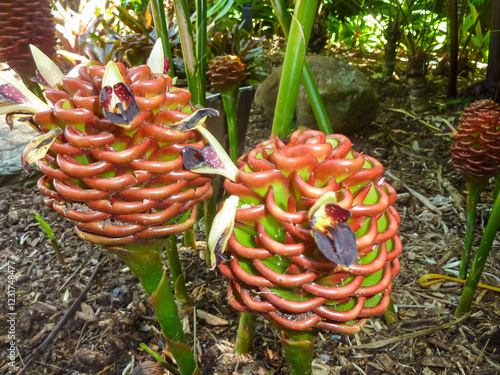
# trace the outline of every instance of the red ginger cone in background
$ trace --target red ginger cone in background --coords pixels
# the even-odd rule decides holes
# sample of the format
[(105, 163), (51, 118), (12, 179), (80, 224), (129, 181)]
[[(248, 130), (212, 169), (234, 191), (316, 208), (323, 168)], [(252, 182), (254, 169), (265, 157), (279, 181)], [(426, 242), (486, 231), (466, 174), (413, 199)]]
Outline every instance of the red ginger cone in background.
[(188, 91), (174, 87), (170, 77), (152, 73), (148, 65), (128, 69), (118, 62), (118, 67), (125, 82), (135, 95), (135, 101), (138, 105), (138, 113), (127, 127), (118, 126), (105, 117), (99, 101), (105, 67), (97, 65), (81, 67), (78, 78), (63, 78), (58, 88), (46, 91), (45, 95), (54, 106), (54, 110), (37, 113), (33, 118), (44, 133), (55, 126), (63, 129), (63, 133), (52, 145), (44, 160), (38, 161), (38, 166), (45, 175), (39, 182), (39, 189), (48, 197), (45, 203), (74, 222), (79, 236), (94, 243), (111, 246), (128, 244), (140, 239), (162, 237), (181, 232), (190, 227), (196, 219), (196, 204), (213, 194), (209, 178), (184, 170), (180, 150), (187, 145), (203, 148), (204, 139), (195, 131), (182, 132), (167, 127), (188, 117), (194, 110), (189, 101), (191, 96)]
[[(252, 151), (238, 160), (239, 171), (235, 183), (226, 179), (225, 186), (228, 193), (239, 197), (241, 203), (237, 210), (234, 229), (229, 240), (224, 262), (219, 264), (220, 271), (231, 279), (228, 290), (228, 300), (233, 307), (244, 312), (261, 314), (285, 329), (298, 331), (322, 328), (344, 333), (357, 333), (367, 317), (382, 313), (388, 307), (390, 300), (391, 280), (401, 270), (398, 258), (403, 248), (397, 233), (400, 217), (392, 205), (396, 199), (396, 192), (383, 179), (383, 167), (376, 159), (353, 151), (349, 140), (341, 135), (325, 135), (318, 131), (299, 131), (292, 135), (288, 145), (278, 139), (272, 139), (260, 144)], [(321, 200), (328, 195), (333, 196), (335, 204), (321, 204)], [(321, 217), (320, 210), (334, 213), (330, 218)], [(317, 242), (324, 244), (320, 252)], [(338, 263), (353, 263), (347, 267)]]
[(31, 54), (29, 46), (31, 44), (36, 46), (48, 56), (54, 56), (56, 43), (54, 20), (51, 11), (49, 1), (45, 0), (0, 0), (0, 62), (5, 62), (20, 75), (34, 75), (36, 67)]
[(498, 104), (490, 100), (481, 100), (472, 103), (464, 110), (460, 124), (454, 137), (456, 143), (451, 148), (453, 165), (461, 170), (464, 175), (468, 175), (474, 178), (489, 178), (500, 174), (500, 108)]
[(238, 89), (241, 83), (246, 77), (245, 69), (246, 65), (242, 63), (239, 57), (234, 55), (226, 55), (222, 56), (218, 56), (211, 60), (206, 74), (207, 74), (212, 86), (220, 93), (226, 93)]

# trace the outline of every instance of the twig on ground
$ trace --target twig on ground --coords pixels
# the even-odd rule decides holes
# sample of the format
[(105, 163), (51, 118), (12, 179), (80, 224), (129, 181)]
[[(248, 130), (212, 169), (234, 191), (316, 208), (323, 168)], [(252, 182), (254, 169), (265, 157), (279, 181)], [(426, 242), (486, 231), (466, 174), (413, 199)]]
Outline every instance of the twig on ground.
[[(421, 201), (423, 204), (433, 211), (440, 215), (442, 215), (442, 214), (441, 210), (432, 203), (424, 196), (411, 188), (404, 183), (401, 184), (408, 190), (408, 192), (411, 194)], [(400, 182), (400, 179), (392, 174), (390, 170), (385, 170), (385, 174), (395, 180), (399, 180)]]
[(387, 339), (376, 341), (371, 343), (352, 346), (346, 347), (338, 347), (337, 350), (344, 350), (367, 349), (376, 349), (404, 340), (418, 337), (423, 336), (439, 331), (449, 328), (454, 325), (461, 322), (470, 316), (471, 312), (454, 321), (443, 324), (438, 326), (407, 334)]
[(24, 375), (31, 366), (43, 354), (51, 343), (55, 338), (59, 332), (73, 315), (82, 302), (85, 298), (92, 285), (92, 283), (99, 269), (102, 261), (96, 265), (94, 270), (89, 279), (84, 289), (81, 293), (75, 300), (71, 306), (66, 312), (58, 323), (54, 328), (47, 338), (34, 350), (28, 360), (24, 366), (17, 375)]

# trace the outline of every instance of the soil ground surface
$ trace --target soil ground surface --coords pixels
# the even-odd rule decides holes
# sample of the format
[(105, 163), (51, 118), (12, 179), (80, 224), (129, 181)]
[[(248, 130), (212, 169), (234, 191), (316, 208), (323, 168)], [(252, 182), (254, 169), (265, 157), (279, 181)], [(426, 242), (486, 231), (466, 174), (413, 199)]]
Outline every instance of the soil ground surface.
[[(383, 316), (371, 318), (359, 334), (347, 337), (326, 331), (321, 332), (314, 351), (314, 374), (436, 374), (483, 375), (500, 374), (500, 293), (477, 291), (471, 314), (461, 321), (453, 317), (463, 286), (452, 281), (421, 287), (418, 278), (430, 273), (446, 274), (457, 269), (465, 233), (465, 184), (459, 172), (451, 166), (449, 146), (453, 143), (449, 132), (435, 131), (434, 126), (444, 130), (447, 123), (457, 127), (461, 110), (444, 107), (447, 77), (433, 76), (430, 85), (433, 111), (416, 116), (408, 116), (398, 110), (409, 111), (407, 89), (400, 70), (392, 82), (384, 82), (377, 77), (382, 67), (381, 56), (344, 52), (341, 56), (364, 71), (379, 92), (380, 108), (377, 120), (365, 129), (349, 135), (355, 150), (376, 157), (385, 167), (387, 181), (396, 188), (399, 198), (395, 205), (402, 219), (399, 231), (404, 247), (401, 258), (401, 273), (393, 282), (393, 300), (397, 308), (396, 321), (389, 326)], [(141, 369), (140, 364), (154, 359), (138, 345), (144, 343), (168, 360), (170, 355), (147, 297), (134, 275), (116, 258), (96, 246), (79, 240), (70, 222), (45, 207), (34, 178), (0, 188), (0, 215), (1, 219), (0, 254), (1, 297), (0, 314), (0, 374), (15, 374), (53, 330), (68, 308), (81, 293), (98, 263), (100, 268), (76, 314), (68, 321), (43, 353), (26, 373), (31, 374), (129, 374), (162, 374)], [(181, 248), (180, 254), (194, 308), (181, 312), (189, 339), (204, 375), (246, 375), (289, 374), (289, 367), (283, 355), (279, 333), (260, 317), (251, 356), (233, 355), (233, 346), (239, 314), (227, 304), (226, 285), (219, 271), (208, 271), (204, 261), (204, 234), (200, 229), (197, 249)], [(269, 136), (271, 124), (263, 116), (258, 108), (252, 108), (246, 151)], [(483, 284), (500, 285), (500, 242), (497, 236), (482, 278)], [(34, 212), (38, 212), (52, 227), (65, 259), (64, 266), (58, 263), (49, 240), (35, 220)], [(475, 243), (476, 248), (492, 207), (491, 185), (483, 194)], [(270, 43), (265, 54), (272, 67), (282, 60), (284, 50)], [(15, 372), (6, 356), (10, 347), (9, 328), (14, 329), (17, 345), (15, 353)], [(9, 271), (14, 276), (15, 304), (9, 304), (7, 297)]]

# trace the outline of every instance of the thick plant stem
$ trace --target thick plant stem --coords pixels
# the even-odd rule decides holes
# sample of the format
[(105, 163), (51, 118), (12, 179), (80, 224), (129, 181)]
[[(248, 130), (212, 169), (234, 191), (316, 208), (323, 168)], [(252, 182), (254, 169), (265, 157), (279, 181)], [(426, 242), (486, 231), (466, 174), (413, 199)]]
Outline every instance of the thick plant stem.
[(492, 212), (486, 227), (480, 244), (472, 265), (463, 291), (457, 308), (455, 312), (455, 316), (460, 316), (468, 312), (472, 303), (475, 291), (484, 268), (493, 242), (498, 233), (500, 226), (500, 196), (497, 196), (493, 206)]
[(257, 316), (256, 314), (241, 312), (240, 315), (240, 319), (235, 342), (235, 352), (239, 354), (247, 354), (250, 350), (252, 348), (253, 342), (255, 336), (255, 332)]
[(124, 247), (108, 248), (108, 251), (117, 255), (130, 269), (139, 279), (145, 290), (150, 297), (157, 317), (167, 341), (170, 350), (179, 368), (180, 375), (195, 375), (199, 374), (199, 370), (197, 366), (193, 355), (185, 337), (177, 310), (177, 305), (169, 285), (169, 279), (164, 271), (161, 256), (161, 252), (167, 240), (164, 237), (159, 239), (148, 239), (129, 244)]
[[(302, 81), (308, 97), (319, 128), (322, 131), (326, 134), (332, 134), (333, 132), (326, 110), (311, 70), (307, 61), (304, 60), (302, 72)], [(286, 6), (283, 0), (271, 0), (271, 3), (276, 14), (285, 37), (288, 37), (291, 22), (291, 18), (287, 11)]]
[(57, 259), (60, 264), (63, 265), (65, 264), (65, 261), (60, 249), (58, 242), (56, 239), (51, 239), (51, 244), (53, 248)]
[(495, 201), (499, 195), (500, 191), (500, 175), (497, 175), (495, 178), (494, 189), (493, 196), (493, 200)]
[[(204, 208), (204, 217), (205, 227), (206, 239), (210, 238), (209, 237), (209, 235), (212, 225), (212, 223), (217, 212), (217, 195), (214, 191), (214, 194), (203, 202)], [(208, 258), (207, 256), (207, 260), (208, 262)]]
[(229, 145), (230, 157), (235, 164), (239, 156), (238, 137), (237, 120), (236, 116), (237, 110), (236, 100), (237, 96), (237, 89), (224, 93), (221, 93), (224, 109), (226, 113), (228, 127), (229, 141)]
[(190, 18), (189, 6), (186, 0), (173, 0), (174, 8), (178, 23), (179, 34), (186, 74), (189, 90), (192, 95), (192, 100), (193, 104), (198, 104), (197, 101), (199, 97), (198, 90), (198, 63), (196, 58), (194, 40), (192, 26)]
[(189, 305), (190, 299), (186, 287), (185, 283), (185, 279), (180, 262), (176, 243), (177, 241), (175, 235), (170, 235), (168, 239), (165, 244), (165, 247), (169, 263), (169, 267), (172, 281), (175, 293), (176, 300), (185, 305)]
[(182, 375), (198, 375), (200, 372), (193, 355), (190, 347), (187, 341), (182, 328), (182, 324), (179, 318), (177, 308), (174, 297), (170, 288), (169, 281), (166, 272), (165, 272), (158, 286), (150, 298), (160, 325), (165, 336), (168, 348), (174, 357)]
[(168, 29), (164, 7), (162, 1), (158, 0), (151, 0), (151, 11), (158, 37), (161, 37), (164, 56), (168, 58), (170, 63), (168, 74), (172, 78), (175, 76), (172, 57), (169, 40)]
[(163, 268), (161, 256), (161, 251), (165, 243), (166, 239), (160, 239), (154, 240), (144, 240), (140, 242), (130, 244), (123, 247), (108, 248), (108, 251), (118, 256), (130, 269), (139, 279), (149, 297), (158, 286), (163, 276)]
[(198, 89), (198, 94), (197, 103), (205, 107), (206, 93), (206, 72), (207, 68), (206, 53), (208, 36), (207, 35), (207, 0), (196, 0), (196, 27), (197, 31), (196, 38), (196, 56), (198, 63), (197, 71)]
[(196, 248), (196, 237), (194, 229), (190, 228), (184, 232), (184, 246), (187, 247), (191, 247), (194, 251)]
[(477, 205), (480, 200), (480, 196), (486, 185), (487, 180), (482, 180), (466, 178), (468, 188), (466, 206), (467, 217), (466, 226), (466, 234), (464, 242), (464, 247), (462, 254), (461, 263), (459, 273), (459, 279), (466, 279), (471, 257), (477, 218)]
[(272, 129), (271, 136), (276, 137), (284, 137), (288, 136), (292, 128), (294, 114), (302, 72), (306, 48), (308, 43), (314, 19), (317, 4), (317, 0), (297, 0), (295, 7), (294, 16), (291, 22), (290, 29), (280, 82)]
[(312, 361), (315, 339), (318, 333), (316, 330), (312, 331), (294, 331), (282, 330), (282, 341), (286, 356), (290, 365), (290, 375), (312, 375)]

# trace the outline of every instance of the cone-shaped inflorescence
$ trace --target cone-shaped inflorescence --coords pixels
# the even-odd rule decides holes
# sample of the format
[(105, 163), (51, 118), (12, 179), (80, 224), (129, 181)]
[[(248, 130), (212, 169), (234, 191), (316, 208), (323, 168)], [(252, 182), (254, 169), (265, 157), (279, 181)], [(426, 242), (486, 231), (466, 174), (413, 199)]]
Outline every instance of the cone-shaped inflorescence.
[(488, 182), (489, 178), (500, 174), (500, 108), (497, 103), (490, 100), (481, 100), (472, 103), (464, 110), (461, 121), (454, 138), (456, 142), (451, 148), (452, 161), (454, 166), (460, 169), (467, 184), (467, 224), (459, 276), (462, 280), (466, 278), (471, 257), (477, 218), (477, 204), (479, 203), (481, 194)]
[(217, 57), (210, 62), (209, 68), (207, 75), (212, 85), (221, 95), (227, 118), (228, 131), (229, 137), (229, 146), (231, 158), (235, 163), (239, 156), (238, 134), (236, 114), (237, 115), (236, 101), (240, 84), (246, 77), (245, 66), (237, 56), (233, 55), (226, 55)]
[(367, 317), (382, 313), (390, 303), (391, 279), (401, 270), (398, 258), (403, 248), (397, 233), (400, 217), (392, 205), (397, 198), (394, 189), (384, 181), (382, 165), (375, 159), (352, 150), (350, 140), (341, 135), (326, 135), (318, 131), (299, 131), (292, 135), (288, 144), (279, 139), (272, 139), (260, 144), (252, 151), (238, 160), (239, 171), (235, 183), (226, 179), (225, 186), (228, 193), (239, 198), (239, 206), (236, 211), (235, 224), (219, 267), (222, 273), (231, 279), (228, 290), (228, 300), (233, 307), (243, 312), (262, 314), (286, 330), (299, 331), (322, 328), (344, 333), (357, 333)]
[(490, 100), (481, 100), (472, 103), (464, 110), (460, 124), (454, 137), (456, 143), (451, 148), (453, 165), (461, 170), (464, 175), (468, 175), (474, 178), (489, 178), (494, 176), (500, 174), (500, 108), (498, 104)]
[(60, 134), (43, 160), (36, 162), (45, 175), (39, 182), (39, 189), (47, 196), (45, 203), (74, 222), (79, 236), (89, 241), (107, 246), (122, 246), (142, 239), (162, 237), (181, 232), (191, 226), (196, 218), (196, 204), (212, 194), (210, 179), (185, 170), (180, 150), (187, 145), (203, 148), (205, 141), (196, 131), (183, 132), (169, 126), (188, 117), (194, 110), (189, 101), (191, 96), (188, 91), (172, 86), (171, 78), (161, 74), (156, 74), (146, 65), (128, 69), (119, 62), (116, 66), (118, 83), (103, 87), (104, 66), (91, 65), (80, 68), (78, 78), (64, 77), (55, 88), (45, 92), (46, 97), (54, 106), (53, 110), (38, 113), (33, 117), (43, 133), (55, 128), (61, 129)]
[(232, 55), (225, 55), (223, 56), (218, 56), (210, 61), (209, 68), (207, 72), (207, 75), (213, 87), (220, 93), (226, 93), (239, 88), (240, 84), (246, 77), (245, 69), (246, 65), (242, 63), (238, 56)]
[(0, 0), (0, 61), (5, 62), (20, 75), (29, 75), (33, 76), (36, 68), (31, 53), (29, 46), (31, 44), (36, 46), (48, 56), (52, 56), (55, 51), (56, 42), (54, 21), (48, 0), (19, 0), (15, 1), (7, 0)]

